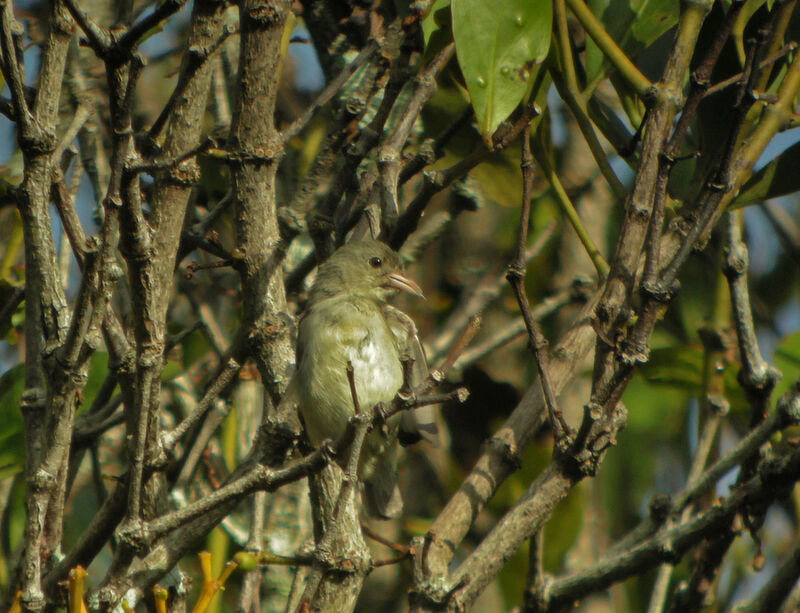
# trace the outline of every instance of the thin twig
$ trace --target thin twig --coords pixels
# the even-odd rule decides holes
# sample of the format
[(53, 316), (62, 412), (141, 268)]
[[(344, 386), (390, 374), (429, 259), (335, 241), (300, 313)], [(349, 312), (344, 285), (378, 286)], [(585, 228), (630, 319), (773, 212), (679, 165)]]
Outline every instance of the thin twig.
[(178, 81), (168, 100), (147, 133), (148, 141), (155, 143), (159, 138), (170, 117), (174, 116), (176, 106), (180, 103), (194, 76), (198, 74), (199, 70), (205, 63), (214, 60), (216, 52), (227, 39), (231, 35), (235, 33), (235, 28), (226, 27), (221, 34), (212, 44), (207, 47), (192, 46), (185, 52), (185, 67), (181, 70)]
[(9, 300), (5, 303), (0, 311), (0, 329), (5, 327), (18, 306), (23, 300), (25, 296), (25, 291), (24, 287), (16, 287), (13, 291)]
[(149, 31), (156, 27), (167, 18), (180, 10), (186, 2), (186, 0), (166, 0), (156, 5), (154, 11), (150, 13), (128, 28), (116, 42), (118, 49), (124, 53), (129, 53), (137, 46), (141, 38), (145, 36)]
[[(792, 396), (790, 395), (777, 402), (776, 410), (769, 414), (767, 418), (734, 445), (727, 453), (712, 464), (698, 477), (689, 481), (681, 491), (673, 496), (671, 500), (666, 500), (657, 506), (667, 508), (667, 513), (671, 512), (678, 513), (702, 496), (709, 492), (723, 476), (750, 456), (778, 430), (790, 426), (796, 418), (793, 413), (798, 409), (792, 406)], [(616, 544), (609, 553), (614, 555), (631, 548), (652, 534), (657, 529), (659, 520), (663, 522), (663, 514), (659, 512), (657, 517), (650, 515)]]
[(593, 567), (556, 579), (550, 584), (547, 591), (549, 610), (556, 610), (559, 606), (573, 601), (576, 596), (607, 589), (611, 585), (660, 563), (679, 560), (686, 551), (695, 545), (698, 537), (728, 523), (734, 515), (753, 502), (764, 503), (781, 495), (781, 484), (787, 485), (788, 480), (794, 481), (791, 471), (796, 469), (800, 460), (800, 454), (795, 452), (772, 469), (768, 484), (758, 475), (739, 487), (719, 503), (681, 523), (666, 527), (633, 547), (608, 556)]
[(521, 613), (535, 613), (540, 610), (543, 603), (543, 591), (545, 590), (544, 563), (544, 535), (543, 530), (539, 529), (529, 540), (528, 571), (526, 583), (526, 587), (523, 598), (524, 605)]
[[(724, 395), (724, 364), (727, 352), (726, 337), (725, 333), (729, 324), (730, 312), (726, 289), (722, 280), (721, 270), (715, 282), (713, 296), (706, 319), (708, 323), (701, 329), (701, 338), (704, 346), (703, 367), (703, 383), (700, 401), (700, 417), (706, 419), (699, 437), (686, 483), (691, 483), (700, 478), (709, 460), (723, 418), (729, 409), (729, 404)], [(672, 563), (660, 565), (651, 595), (648, 613), (662, 613), (667, 601), (667, 594), (674, 568)], [(691, 579), (687, 584), (687, 589), (681, 591), (682, 597), (691, 591), (698, 593), (702, 590), (703, 582), (708, 565), (697, 563), (694, 568)], [(686, 522), (693, 511), (694, 504), (687, 504), (682, 510), (677, 521)], [(673, 609), (678, 601), (677, 597), (673, 602)], [(674, 517), (668, 520), (675, 524)]]
[[(759, 64), (759, 69), (762, 70), (768, 67), (780, 59), (788, 55), (797, 48), (798, 43), (792, 41), (783, 46), (780, 50), (763, 60)], [(706, 97), (738, 83), (743, 77), (741, 72), (708, 87), (702, 97)]]
[(333, 97), (347, 82), (352, 75), (363, 65), (370, 60), (378, 49), (378, 44), (374, 39), (370, 39), (353, 60), (330, 82), (326, 86), (308, 108), (291, 124), (284, 129), (281, 135), (284, 144), (288, 143), (292, 138), (300, 133), (312, 118), (316, 115), (317, 111), (330, 101)]
[(421, 145), (419, 153), (405, 162), (399, 176), (399, 180), (400, 184), (404, 184), (412, 177), (421, 171), (424, 167), (433, 163), (440, 157), (445, 146), (458, 131), (469, 123), (472, 118), (474, 113), (471, 105), (467, 105), (458, 115), (449, 126), (442, 131), (436, 138), (429, 142), (427, 141)]
[[(488, 273), (474, 285), (440, 327), (434, 340), (429, 343), (432, 353), (431, 359), (435, 361), (444, 350), (449, 347), (459, 330), (461, 330), (472, 315), (482, 312), (488, 305), (499, 297), (507, 281), (505, 271), (499, 272), (494, 271)], [(557, 225), (552, 219), (539, 234), (534, 242), (526, 250), (525, 258), (526, 264), (539, 255), (552, 238)]]
[(562, 71), (554, 70), (551, 66), (549, 71), (558, 90), (569, 107), (600, 170), (616, 198), (621, 201), (625, 199), (627, 191), (617, 177), (610, 165), (608, 158), (601, 145), (588, 116), (588, 109), (585, 97), (578, 84), (573, 57), (573, 51), (567, 23), (564, 0), (557, 0), (553, 6), (556, 25), (555, 31), (556, 47)]
[[(793, 609), (789, 608), (790, 603), (785, 602), (790, 593), (797, 582), (800, 571), (800, 544), (796, 543), (785, 555), (784, 561), (777, 567), (771, 576), (758, 591), (745, 601), (737, 604), (734, 610), (738, 613), (772, 613), (780, 609), (781, 613), (788, 613)], [(797, 606), (798, 601), (796, 597), (793, 605)]]
[(3, 59), (0, 63), (0, 67), (11, 94), (14, 119), (19, 124), (22, 136), (26, 138), (32, 138), (37, 131), (35, 121), (26, 101), (24, 86), (24, 76), (18, 61), (15, 47), (14, 34), (21, 26), (14, 17), (12, 2), (6, 0), (0, 8), (0, 45)]
[(392, 248), (397, 249), (403, 244), (410, 234), (415, 231), (424, 212), (433, 196), (452, 184), (455, 180), (465, 175), (476, 166), (486, 159), (491, 152), (505, 148), (518, 137), (521, 132), (540, 111), (535, 104), (529, 104), (524, 108), (515, 122), (510, 125), (501, 125), (492, 137), (493, 149), (489, 149), (480, 138), (476, 148), (472, 153), (442, 171), (434, 170), (422, 173), (424, 179), (422, 189), (408, 205), (406, 209), (400, 216), (395, 227), (387, 241)]
[(410, 551), (407, 552), (392, 558), (381, 560), (377, 560), (373, 562), (372, 567), (373, 569), (385, 566), (396, 564), (412, 558), (412, 555)]
[(598, 18), (594, 15), (589, 7), (581, 0), (566, 0), (566, 2), (578, 20), (606, 57), (631, 85), (642, 98), (650, 93), (652, 84), (636, 67), (608, 33)]
[(747, 279), (748, 261), (748, 250), (742, 239), (742, 211), (735, 211), (729, 214), (726, 232), (726, 245), (724, 266), (723, 270), (729, 282), (733, 319), (735, 326), (742, 365), (739, 377), (740, 382), (747, 393), (752, 405), (752, 424), (762, 420), (766, 414), (770, 395), (780, 376), (780, 372), (767, 362), (760, 353), (750, 302)]
[(383, 537), (371, 529), (366, 523), (362, 522), (361, 525), (364, 534), (377, 542), (382, 544), (400, 554), (408, 554), (409, 550), (409, 547), (397, 544)]
[(533, 154), (546, 177), (556, 198), (557, 204), (577, 235), (587, 254), (595, 268), (599, 277), (604, 278), (608, 275), (609, 265), (583, 225), (582, 221), (561, 182), (557, 173), (551, 163), (545, 148), (545, 136), (543, 130), (538, 130), (534, 138)]
[(89, 17), (87, 13), (81, 9), (75, 0), (64, 0), (64, 3), (72, 16), (87, 38), (88, 43), (95, 52), (98, 57), (102, 58), (106, 57), (113, 42), (110, 32), (105, 28), (99, 25)]
[(381, 182), (381, 207), (383, 223), (391, 229), (400, 210), (397, 191), (401, 165), (401, 151), (424, 106), (436, 90), (436, 77), (455, 54), (455, 44), (451, 43), (437, 53), (425, 69), (417, 77), (411, 98), (405, 105), (403, 116), (395, 124), (381, 147), (378, 158)]
[[(520, 318), (513, 321), (507, 325), (492, 332), (490, 337), (465, 350), (452, 367), (457, 370), (462, 370), (468, 365), (478, 360), (508, 343), (526, 334), (526, 328), (524, 320)], [(585, 302), (587, 298), (586, 292), (573, 286), (565, 289), (539, 302), (532, 310), (533, 317), (538, 322), (557, 311), (562, 307), (571, 304)]]
[(572, 432), (564, 420), (550, 381), (547, 350), (547, 343), (537, 324), (530, 307), (524, 287), (524, 279), (526, 267), (526, 248), (533, 183), (533, 161), (530, 144), (530, 130), (527, 128), (522, 131), (522, 153), (521, 164), (523, 179), (522, 200), (516, 252), (514, 259), (508, 269), (507, 278), (514, 291), (528, 334), (529, 346), (535, 357), (541, 385), (552, 428), (558, 445)]
[(226, 359), (221, 360), (218, 370), (196, 408), (172, 430), (161, 435), (161, 447), (165, 450), (171, 450), (178, 441), (206, 415), (218, 398), (236, 377), (241, 368), (241, 364), (231, 355)]
[(445, 374), (456, 362), (466, 349), (469, 344), (477, 333), (481, 324), (481, 318), (477, 315), (473, 315), (468, 321), (461, 332), (456, 338), (447, 354), (437, 368), (432, 370), (425, 382), (415, 390), (415, 394), (427, 394), (435, 385), (444, 380)]
[(56, 167), (53, 172), (54, 178), (52, 186), (53, 199), (65, 232), (80, 270), (84, 270), (86, 257), (87, 245), (86, 236), (74, 205), (74, 200), (66, 186), (61, 169)]

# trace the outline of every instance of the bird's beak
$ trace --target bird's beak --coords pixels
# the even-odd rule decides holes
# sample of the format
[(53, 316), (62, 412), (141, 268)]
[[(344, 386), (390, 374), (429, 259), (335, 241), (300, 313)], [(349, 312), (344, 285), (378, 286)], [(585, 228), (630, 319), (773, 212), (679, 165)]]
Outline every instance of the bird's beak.
[(386, 285), (393, 288), (413, 294), (424, 299), (424, 296), (420, 287), (412, 280), (398, 273), (391, 273), (384, 276), (386, 277)]

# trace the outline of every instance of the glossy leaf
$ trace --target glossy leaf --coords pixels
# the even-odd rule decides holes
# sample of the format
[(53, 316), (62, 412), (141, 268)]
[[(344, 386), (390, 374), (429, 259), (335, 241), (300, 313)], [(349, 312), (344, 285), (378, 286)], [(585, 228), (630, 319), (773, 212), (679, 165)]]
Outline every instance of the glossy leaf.
[(773, 160), (749, 178), (732, 204), (733, 207), (741, 207), (789, 194), (800, 190), (800, 175), (797, 171), (800, 166), (800, 143), (795, 143)]
[(510, 0), (500, 3), (486, 2), (482, 0), (453, 0), (451, 8), (456, 51), (482, 136), (488, 140), (499, 124), (507, 118), (524, 98), (535, 66), (545, 58), (549, 48), (552, 17), (552, 7), (549, 0)]

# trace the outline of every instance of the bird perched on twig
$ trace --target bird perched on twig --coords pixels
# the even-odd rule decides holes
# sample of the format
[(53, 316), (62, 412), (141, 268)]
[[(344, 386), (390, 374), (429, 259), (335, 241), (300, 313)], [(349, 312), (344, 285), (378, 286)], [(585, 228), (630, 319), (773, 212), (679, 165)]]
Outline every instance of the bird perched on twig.
[[(300, 321), (297, 344), (297, 372), (293, 381), (294, 390), (309, 441), (316, 446), (326, 439), (336, 439), (342, 435), (349, 419), (354, 413), (354, 403), (347, 374), (347, 363), (352, 364), (356, 395), (359, 405), (367, 411), (377, 403), (391, 401), (403, 383), (402, 355), (414, 359), (412, 379), (419, 379), (427, 373), (427, 367), (415, 326), (410, 317), (388, 304), (388, 299), (400, 290), (422, 297), (420, 286), (402, 274), (400, 257), (386, 245), (373, 239), (350, 242), (339, 249), (320, 266), (311, 290), (306, 309)], [(402, 511), (402, 500), (396, 481), (396, 439), (407, 445), (423, 437), (435, 442), (436, 428), (432, 407), (425, 407), (393, 416), (384, 429), (375, 429), (365, 438), (357, 473), (364, 486), (366, 508), (369, 515), (385, 519), (399, 516)]]

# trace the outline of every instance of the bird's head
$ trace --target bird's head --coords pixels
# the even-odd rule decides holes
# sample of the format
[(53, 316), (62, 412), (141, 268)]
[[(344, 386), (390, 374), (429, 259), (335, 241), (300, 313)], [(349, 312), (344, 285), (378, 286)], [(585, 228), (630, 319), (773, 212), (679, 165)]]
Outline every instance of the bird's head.
[(310, 293), (309, 302), (312, 303), (343, 293), (368, 297), (383, 302), (398, 290), (404, 291), (422, 297), (422, 291), (414, 281), (403, 275), (401, 261), (397, 253), (381, 242), (373, 240), (352, 241), (337, 250), (320, 267)]

